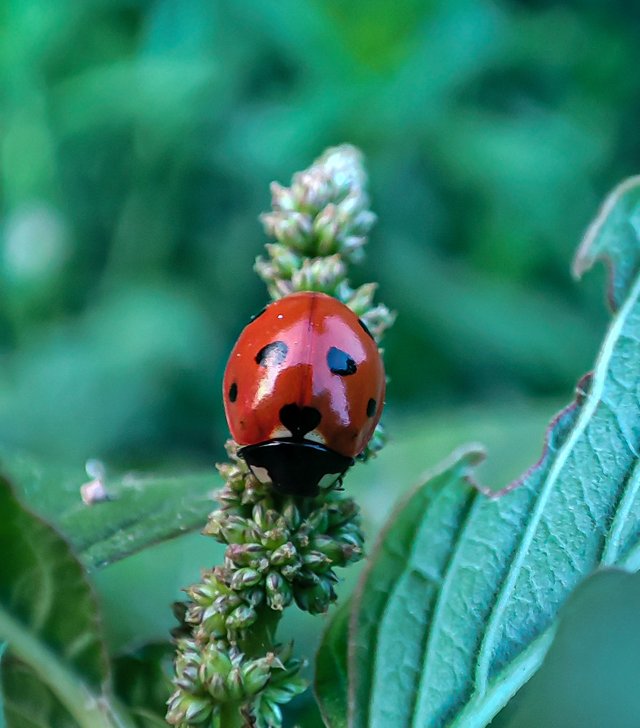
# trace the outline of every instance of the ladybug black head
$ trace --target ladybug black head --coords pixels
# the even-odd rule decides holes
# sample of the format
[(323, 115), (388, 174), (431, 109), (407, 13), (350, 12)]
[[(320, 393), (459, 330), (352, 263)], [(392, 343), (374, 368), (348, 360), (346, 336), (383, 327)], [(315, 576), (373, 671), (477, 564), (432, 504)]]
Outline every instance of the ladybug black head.
[(353, 458), (347, 457), (333, 451), (320, 444), (294, 437), (282, 439), (276, 439), (239, 449), (239, 455), (244, 458), (256, 478), (261, 482), (271, 484), (276, 491), (282, 494), (313, 498), (319, 494), (320, 486), (327, 487), (333, 486), (353, 463)]

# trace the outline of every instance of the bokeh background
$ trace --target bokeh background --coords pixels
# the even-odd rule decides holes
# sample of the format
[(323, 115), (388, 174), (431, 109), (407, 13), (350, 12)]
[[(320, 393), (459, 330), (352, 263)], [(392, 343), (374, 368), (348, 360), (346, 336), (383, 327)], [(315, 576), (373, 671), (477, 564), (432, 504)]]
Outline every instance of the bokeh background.
[[(379, 216), (365, 265), (353, 272), (353, 282), (379, 281), (381, 299), (400, 314), (385, 343), (389, 385), (386, 421), (393, 439), (386, 455), (352, 478), (373, 533), (400, 492), (457, 444), (473, 438), (493, 447), (485, 477), (503, 482), (537, 458), (547, 421), (592, 362), (607, 323), (601, 271), (577, 285), (568, 272), (574, 248), (604, 195), (617, 181), (640, 170), (640, 5), (620, 2), (523, 0), (111, 0), (0, 0), (1, 237), (0, 242), (0, 442), (47, 460), (80, 465), (88, 458), (102, 458), (111, 472), (202, 469), (221, 457), (226, 431), (219, 390), (227, 354), (243, 324), (268, 298), (251, 265), (266, 239), (256, 218), (269, 207), (269, 181), (285, 182), (328, 146), (347, 141), (360, 146), (367, 158), (374, 208)], [(213, 547), (192, 536), (163, 552), (163, 574), (153, 569), (150, 555), (110, 569), (98, 578), (114, 643), (162, 634), (171, 620), (163, 594), (189, 582)], [(536, 685), (546, 704), (561, 705), (573, 658), (569, 655), (557, 678)], [(619, 688), (621, 673), (640, 674), (640, 665), (615, 653), (602, 674)], [(140, 595), (123, 615), (121, 589), (134, 593), (146, 578), (144, 595), (155, 594), (153, 610)], [(557, 725), (605, 725), (576, 719), (577, 698)], [(585, 597), (587, 621), (605, 612)], [(602, 667), (602, 649), (579, 663)], [(629, 635), (640, 630), (627, 614)], [(521, 700), (517, 725), (526, 725)]]

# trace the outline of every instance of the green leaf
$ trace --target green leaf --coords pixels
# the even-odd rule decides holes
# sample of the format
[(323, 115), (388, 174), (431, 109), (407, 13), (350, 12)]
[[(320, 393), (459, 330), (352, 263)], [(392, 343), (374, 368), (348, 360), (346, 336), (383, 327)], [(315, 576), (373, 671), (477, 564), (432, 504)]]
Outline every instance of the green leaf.
[(175, 648), (168, 644), (149, 644), (140, 649), (117, 658), (114, 662), (114, 687), (119, 696), (131, 710), (136, 720), (136, 724), (144, 728), (163, 728), (166, 724), (165, 720), (167, 696), (172, 692), (171, 675)]
[(4, 692), (2, 688), (2, 682), (1, 682), (3, 674), (3, 657), (7, 647), (7, 642), (0, 642), (0, 728), (6, 728), (5, 709)]
[[(621, 303), (601, 348), (593, 375), (580, 381), (576, 401), (560, 413), (550, 425), (542, 459), (507, 490), (491, 494), (470, 484), (481, 450), (470, 447), (411, 494), (393, 516), (378, 543), (354, 597), (349, 627), (345, 630), (343, 617), (327, 634), (319, 658), (326, 676), (333, 669), (335, 678), (317, 686), (329, 727), (342, 725), (326, 705), (338, 704), (345, 689), (341, 675), (342, 654), (334, 645), (348, 638), (347, 712), (349, 728), (404, 726), (469, 728), (486, 725), (541, 664), (553, 638), (559, 610), (584, 579), (602, 566), (616, 565), (633, 571), (640, 566), (640, 467), (637, 456), (640, 445), (640, 279), (629, 280), (629, 267), (612, 265), (611, 301)], [(600, 248), (581, 247), (582, 268), (596, 255), (619, 261), (630, 241), (615, 234), (620, 224), (619, 205), (633, 221), (639, 217), (638, 177), (633, 184), (622, 185), (588, 235)]]
[(617, 310), (628, 293), (640, 268), (640, 247), (638, 243), (640, 236), (640, 175), (625, 180), (612, 191), (605, 200), (598, 214), (590, 226), (576, 254), (573, 265), (573, 271), (577, 278), (590, 268), (596, 260), (603, 260), (609, 269), (609, 282), (608, 299), (613, 310)]
[(347, 713), (347, 694), (346, 690), (348, 669), (347, 664), (347, 638), (348, 626), (351, 610), (350, 599), (339, 606), (323, 636), (322, 648), (318, 653), (316, 660), (314, 688), (321, 712), (326, 724), (338, 728), (342, 728), (347, 725), (346, 717)]
[(81, 467), (74, 471), (64, 470), (56, 466), (37, 463), (27, 456), (3, 452), (0, 456), (0, 467), (11, 479), (24, 501), (40, 515), (53, 524), (70, 540), (76, 553), (88, 568), (95, 569), (111, 563), (151, 545), (203, 526), (212, 507), (212, 495), (216, 485), (216, 473), (171, 477), (144, 477), (128, 476), (123, 479), (105, 482), (110, 500), (86, 505), (81, 498), (80, 488), (89, 479)]
[[(120, 713), (108, 695), (109, 669), (105, 647), (101, 636), (97, 606), (81, 565), (74, 557), (69, 546), (52, 528), (21, 506), (6, 479), (0, 476), (0, 554), (0, 640), (8, 643), (11, 654), (27, 665), (42, 683), (46, 685), (82, 728), (110, 728), (129, 725), (126, 715)], [(5, 687), (9, 678), (5, 675)]]
[(563, 610), (556, 636), (541, 668), (491, 723), (491, 728), (539, 728), (543, 726), (626, 727), (633, 728), (640, 713), (640, 693), (637, 688), (637, 677), (640, 673), (640, 631), (637, 626), (640, 609), (640, 574), (608, 569), (591, 577), (573, 594)]
[(77, 728), (78, 724), (56, 698), (43, 682), (41, 682), (27, 666), (15, 659), (9, 659), (3, 679), (3, 689), (6, 693), (6, 722), (7, 728), (58, 728)]

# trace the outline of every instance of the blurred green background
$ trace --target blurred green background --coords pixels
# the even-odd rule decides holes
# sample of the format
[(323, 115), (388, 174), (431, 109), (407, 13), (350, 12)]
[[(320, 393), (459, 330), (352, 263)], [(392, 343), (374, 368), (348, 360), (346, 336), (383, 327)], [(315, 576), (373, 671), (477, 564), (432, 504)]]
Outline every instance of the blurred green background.
[[(607, 320), (601, 271), (576, 286), (568, 267), (580, 235), (612, 184), (640, 169), (640, 77), (638, 67), (640, 4), (583, 1), (342, 0), (0, 0), (1, 237), (0, 242), (0, 443), (78, 467), (88, 457), (104, 459), (111, 471), (195, 469), (221, 458), (227, 431), (219, 395), (226, 355), (249, 315), (264, 305), (267, 293), (251, 267), (265, 240), (256, 216), (270, 206), (268, 184), (308, 165), (325, 147), (347, 141), (360, 146), (367, 158), (374, 209), (379, 215), (365, 266), (353, 272), (353, 282), (380, 281), (380, 298), (400, 314), (384, 345), (389, 375), (387, 425), (395, 441), (377, 462), (352, 478), (373, 533), (400, 492), (454, 445), (471, 438), (493, 444), (488, 480), (504, 481), (529, 464), (540, 450), (545, 422), (593, 360)], [(99, 579), (114, 644), (122, 644), (150, 624), (147, 636), (161, 636), (171, 620), (165, 603), (217, 553), (211, 544), (195, 537), (164, 547), (163, 572), (141, 560), (107, 569)], [(139, 584), (143, 573), (149, 584), (124, 616), (117, 590)], [(144, 603), (156, 589), (153, 609)]]
[(568, 393), (576, 378), (590, 363), (606, 319), (598, 281), (576, 286), (569, 276), (569, 261), (580, 235), (607, 189), (640, 166), (640, 78), (636, 75), (639, 10), (625, 4), (387, 0), (340, 2), (173, 0), (1, 0), (2, 232), (0, 279), (0, 439), (58, 458), (100, 457), (124, 466), (181, 460), (211, 460), (227, 434), (218, 391), (226, 354), (249, 315), (263, 305), (267, 295), (250, 268), (265, 239), (256, 216), (269, 207), (269, 181), (287, 181), (327, 146), (349, 140), (367, 155), (373, 203), (381, 219), (371, 239), (367, 266), (353, 273), (356, 281), (379, 280), (381, 298), (401, 314), (386, 342), (391, 416), (442, 410), (461, 403)]

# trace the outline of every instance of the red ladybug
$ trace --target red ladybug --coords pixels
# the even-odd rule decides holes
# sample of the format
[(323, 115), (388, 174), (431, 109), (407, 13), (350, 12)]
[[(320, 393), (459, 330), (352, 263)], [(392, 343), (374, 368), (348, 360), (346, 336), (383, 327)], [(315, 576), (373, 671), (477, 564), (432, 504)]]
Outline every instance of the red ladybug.
[(304, 292), (291, 294), (269, 305), (245, 327), (232, 351), (224, 374), (223, 391), (225, 412), (232, 436), (241, 447), (239, 452), (260, 482), (269, 483), (281, 493), (305, 496), (318, 495), (320, 485), (328, 487), (338, 481), (366, 446), (381, 416), (385, 392), (385, 373), (377, 345), (364, 323), (344, 304), (323, 293)]

